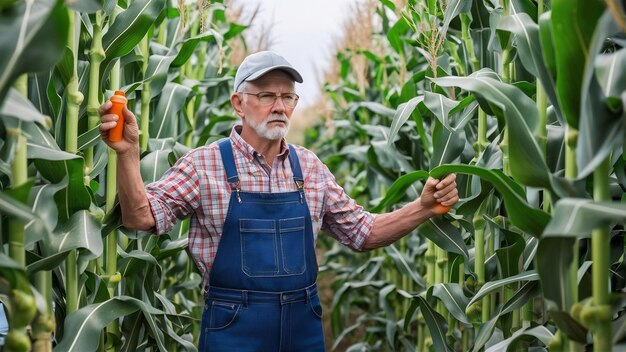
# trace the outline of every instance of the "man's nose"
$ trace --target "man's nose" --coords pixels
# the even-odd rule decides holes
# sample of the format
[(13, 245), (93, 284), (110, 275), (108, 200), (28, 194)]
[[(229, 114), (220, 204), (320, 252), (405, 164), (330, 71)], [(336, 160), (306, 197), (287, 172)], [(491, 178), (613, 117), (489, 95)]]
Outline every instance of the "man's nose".
[(283, 101), (281, 96), (277, 96), (275, 101), (272, 107), (272, 112), (275, 113), (284, 113), (284, 112), (286, 109), (286, 107)]

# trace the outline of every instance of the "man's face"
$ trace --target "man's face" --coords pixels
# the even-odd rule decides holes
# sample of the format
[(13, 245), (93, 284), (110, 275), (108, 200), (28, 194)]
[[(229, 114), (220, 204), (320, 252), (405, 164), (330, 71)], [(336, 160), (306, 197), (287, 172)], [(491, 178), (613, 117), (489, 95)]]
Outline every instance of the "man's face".
[(290, 107), (285, 105), (282, 99), (278, 98), (271, 104), (263, 103), (260, 97), (264, 93), (279, 95), (294, 93), (294, 83), (291, 77), (287, 74), (279, 70), (275, 70), (268, 73), (254, 81), (245, 83), (244, 94), (241, 94), (243, 102), (242, 106), (245, 113), (242, 118), (245, 125), (252, 129), (258, 137), (270, 140), (279, 140), (285, 137), (289, 128), (291, 116), (295, 107)]

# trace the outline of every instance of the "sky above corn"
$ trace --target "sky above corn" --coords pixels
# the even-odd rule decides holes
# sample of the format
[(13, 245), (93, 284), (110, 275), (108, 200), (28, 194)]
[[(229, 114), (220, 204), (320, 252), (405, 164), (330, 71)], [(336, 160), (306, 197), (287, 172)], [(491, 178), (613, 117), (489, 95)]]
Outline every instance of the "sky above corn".
[(294, 65), (303, 75), (304, 83), (297, 86), (296, 90), (301, 95), (300, 108), (312, 104), (319, 95), (323, 78), (323, 73), (333, 58), (334, 43), (340, 39), (343, 31), (343, 22), (354, 10), (354, 3), (363, 0), (244, 0), (237, 3), (244, 6), (244, 13), (250, 13), (259, 7), (258, 16), (249, 32), (251, 36), (266, 31), (270, 32), (269, 49), (276, 51)]

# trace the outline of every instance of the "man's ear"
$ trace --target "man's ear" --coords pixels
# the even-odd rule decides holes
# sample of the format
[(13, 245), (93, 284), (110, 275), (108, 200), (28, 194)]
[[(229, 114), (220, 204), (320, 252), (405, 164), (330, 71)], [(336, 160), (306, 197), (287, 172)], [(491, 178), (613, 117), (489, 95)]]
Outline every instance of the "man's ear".
[(244, 116), (243, 108), (242, 103), (243, 105), (243, 100), (242, 95), (235, 92), (231, 94), (230, 98), (231, 104), (233, 107), (235, 111), (238, 116), (243, 118)]

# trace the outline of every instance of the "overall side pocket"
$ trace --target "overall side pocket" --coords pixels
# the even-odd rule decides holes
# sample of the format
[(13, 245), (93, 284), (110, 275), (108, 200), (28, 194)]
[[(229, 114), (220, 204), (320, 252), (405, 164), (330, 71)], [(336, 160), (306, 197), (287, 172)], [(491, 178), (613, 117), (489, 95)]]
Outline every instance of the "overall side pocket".
[(236, 319), (240, 309), (241, 304), (237, 303), (217, 301), (211, 301), (208, 314), (208, 321), (206, 325), (206, 331), (212, 331), (221, 330), (226, 328), (232, 324)]

